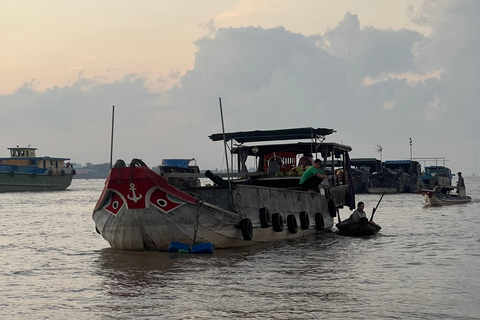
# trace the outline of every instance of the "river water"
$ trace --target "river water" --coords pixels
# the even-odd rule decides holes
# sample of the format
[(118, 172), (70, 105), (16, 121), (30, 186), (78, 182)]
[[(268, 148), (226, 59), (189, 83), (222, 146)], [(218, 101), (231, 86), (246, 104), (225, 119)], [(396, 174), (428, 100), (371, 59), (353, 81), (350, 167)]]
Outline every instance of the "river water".
[[(375, 215), (375, 221), (383, 227), (377, 236), (365, 238), (348, 238), (332, 233), (321, 233), (301, 241), (285, 242), (233, 250), (219, 250), (213, 255), (184, 255), (155, 252), (131, 252), (114, 250), (96, 233), (91, 214), (103, 186), (104, 180), (74, 180), (68, 190), (60, 192), (0, 194), (0, 319), (480, 319), (480, 177), (466, 177), (467, 192), (473, 199), (472, 203), (445, 207), (424, 207), (422, 197), (417, 194), (385, 195)], [(378, 203), (379, 195), (357, 195), (357, 201), (365, 201), (368, 213)], [(350, 212), (345, 209), (341, 211), (341, 218), (347, 218)]]

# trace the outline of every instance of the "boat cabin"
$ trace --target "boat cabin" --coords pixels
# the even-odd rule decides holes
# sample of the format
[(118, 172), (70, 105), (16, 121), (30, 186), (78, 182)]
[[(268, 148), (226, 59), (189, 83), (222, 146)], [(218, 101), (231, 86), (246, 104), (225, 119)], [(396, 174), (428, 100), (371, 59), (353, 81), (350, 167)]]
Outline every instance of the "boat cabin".
[[(54, 158), (46, 156), (42, 157), (37, 157), (36, 152), (37, 148), (27, 147), (16, 147), (14, 148), (7, 148), (10, 154), (10, 158), (0, 158), (0, 165), (6, 165), (25, 166), (23, 167), (31, 166), (39, 168), (62, 168), (66, 166), (65, 161), (71, 160), (68, 158)], [(69, 162), (67, 165), (69, 166)]]
[(352, 158), (351, 161), (351, 166), (356, 170), (357, 170), (370, 174), (374, 172), (378, 172), (381, 171), (382, 164), (381, 160), (379, 160), (375, 158)]
[(418, 161), (406, 160), (392, 160), (388, 161), (384, 161), (384, 167), (391, 170), (395, 170), (400, 172), (404, 172), (414, 176), (421, 175), (421, 166), (419, 162)]
[[(336, 143), (324, 141), (326, 136), (336, 131), (332, 129), (320, 128), (298, 128), (294, 129), (270, 130), (239, 132), (211, 135), (210, 139), (214, 141), (224, 140), (226, 144), (230, 143), (229, 149), (232, 155), (236, 156), (236, 168), (231, 171), (231, 176), (246, 176), (251, 184), (278, 187), (298, 188), (300, 179), (306, 167), (299, 166), (299, 159), (306, 154), (311, 154), (313, 159), (318, 158), (322, 160), (322, 170), (328, 177), (328, 182), (330, 186), (342, 184), (347, 184), (348, 174), (350, 170), (349, 155), (352, 147)], [(248, 170), (247, 163), (253, 164), (253, 172)], [(285, 142), (288, 140), (305, 140), (293, 143)]]
[(200, 173), (199, 167), (197, 166), (196, 159), (193, 158), (189, 159), (162, 159), (162, 164), (159, 168), (161, 175), (166, 176), (169, 183), (179, 188), (188, 188), (200, 186), (201, 184), (198, 176)]

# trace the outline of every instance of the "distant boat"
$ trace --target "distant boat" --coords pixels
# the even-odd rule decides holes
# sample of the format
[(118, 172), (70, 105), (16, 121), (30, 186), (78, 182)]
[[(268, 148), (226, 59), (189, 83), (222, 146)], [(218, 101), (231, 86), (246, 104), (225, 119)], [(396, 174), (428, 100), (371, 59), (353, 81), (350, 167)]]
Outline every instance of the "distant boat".
[(441, 206), (457, 204), (462, 204), (471, 202), (472, 198), (468, 196), (462, 197), (456, 194), (449, 194), (455, 187), (441, 187), (437, 193), (433, 190), (421, 190), (417, 193), (421, 193), (424, 197), (425, 203), (432, 206)]
[(377, 194), (388, 193), (386, 194), (399, 193), (412, 193), (420, 190), (421, 182), (421, 166), (419, 162), (410, 160), (392, 160), (383, 162), (383, 168), (380, 172), (376, 172), (370, 175), (367, 186), (367, 192)]
[(381, 160), (373, 158), (351, 158), (351, 167), (352, 179), (354, 187), (355, 194), (367, 193), (368, 179), (372, 173), (381, 171)]
[(437, 184), (441, 186), (451, 186), (452, 174), (450, 169), (444, 166), (429, 166), (424, 168), (425, 170), (421, 177), (422, 181), (427, 188), (433, 189)]
[(25, 147), (18, 147), (14, 148), (8, 148), (12, 157), (0, 158), (0, 192), (44, 191), (64, 190), (70, 186), (73, 175), (75, 175), (75, 169), (71, 167), (69, 162), (65, 163), (70, 158), (62, 158), (45, 156), (37, 158), (36, 153), (37, 148)]

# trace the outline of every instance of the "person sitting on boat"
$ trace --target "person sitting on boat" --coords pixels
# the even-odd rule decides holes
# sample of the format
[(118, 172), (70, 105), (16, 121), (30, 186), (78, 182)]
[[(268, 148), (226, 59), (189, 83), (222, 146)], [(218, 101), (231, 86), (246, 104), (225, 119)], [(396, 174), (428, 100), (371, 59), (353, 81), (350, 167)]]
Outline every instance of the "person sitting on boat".
[(312, 165), (314, 161), (313, 162), (312, 154), (305, 152), (303, 155), (299, 160), (298, 166), (306, 167), (308, 165)]
[(359, 221), (360, 221), (361, 218), (366, 218), (366, 214), (364, 211), (364, 206), (365, 208), (364, 202), (358, 202), (357, 209), (350, 215), (349, 219), (350, 223), (355, 223)]
[(460, 197), (465, 197), (466, 195), (466, 191), (465, 186), (464, 179), (461, 172), (458, 172), (457, 175), (458, 175), (457, 188), (457, 192), (459, 196)]
[(435, 186), (433, 190), (435, 192), (433, 193), (441, 194), (442, 192), (442, 187), (437, 183), (439, 182), (435, 182)]
[(313, 193), (319, 193), (319, 186), (322, 181), (327, 178), (325, 174), (320, 170), (321, 164), (321, 159), (317, 159), (313, 162), (313, 166), (310, 167), (304, 172), (300, 181), (300, 185), (302, 186), (303, 190)]

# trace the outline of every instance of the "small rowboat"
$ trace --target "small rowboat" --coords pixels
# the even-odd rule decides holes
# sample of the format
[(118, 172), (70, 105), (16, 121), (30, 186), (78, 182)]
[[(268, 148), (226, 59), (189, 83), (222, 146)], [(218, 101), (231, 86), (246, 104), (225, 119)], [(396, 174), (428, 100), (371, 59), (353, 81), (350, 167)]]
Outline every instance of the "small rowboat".
[(377, 234), (381, 229), (381, 227), (372, 221), (370, 221), (366, 218), (360, 218), (360, 220), (352, 223), (349, 219), (343, 221), (336, 224), (336, 226), (338, 229), (338, 234), (343, 235), (357, 237), (372, 235)]
[(469, 196), (461, 197), (459, 195), (455, 194), (436, 192), (432, 190), (421, 190), (420, 192), (424, 197), (424, 199), (427, 205), (436, 206), (440, 206), (456, 204), (462, 204), (471, 202), (472, 199)]

